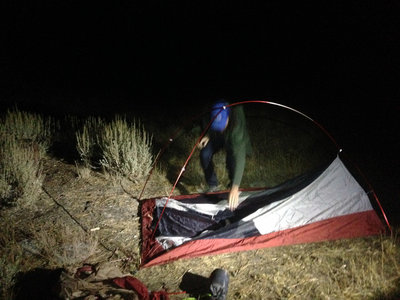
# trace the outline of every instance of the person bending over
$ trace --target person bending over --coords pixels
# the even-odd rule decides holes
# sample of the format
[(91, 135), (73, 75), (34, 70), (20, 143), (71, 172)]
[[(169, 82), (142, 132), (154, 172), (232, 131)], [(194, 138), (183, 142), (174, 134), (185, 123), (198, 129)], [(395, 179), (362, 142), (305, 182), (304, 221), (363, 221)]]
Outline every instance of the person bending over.
[(214, 119), (206, 134), (199, 143), (200, 153), (200, 161), (208, 187), (208, 192), (216, 191), (218, 186), (218, 180), (214, 169), (214, 165), (212, 160), (215, 153), (223, 149), (226, 151), (226, 167), (228, 171), (230, 181), (229, 206), (229, 210), (234, 210), (238, 207), (239, 189), (246, 162), (246, 156), (251, 154), (251, 145), (249, 136), (246, 125), (246, 121), (243, 107), (240, 105), (228, 107), (229, 103), (222, 100), (214, 103), (207, 124)]

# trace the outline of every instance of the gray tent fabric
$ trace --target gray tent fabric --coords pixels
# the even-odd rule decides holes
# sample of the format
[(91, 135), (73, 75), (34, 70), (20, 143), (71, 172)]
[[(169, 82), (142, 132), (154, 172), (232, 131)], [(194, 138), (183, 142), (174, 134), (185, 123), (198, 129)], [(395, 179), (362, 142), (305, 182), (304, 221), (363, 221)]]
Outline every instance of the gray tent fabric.
[[(335, 217), (372, 210), (372, 206), (366, 193), (346, 168), (338, 155), (328, 167), (321, 172), (316, 172), (317, 176), (310, 176), (301, 179), (308, 184), (292, 195), (276, 200), (275, 196), (282, 191), (282, 188), (266, 192), (241, 192), (239, 199), (239, 208), (252, 205), (259, 206), (260, 203), (269, 203), (237, 220), (228, 208), (227, 194), (221, 195), (216, 203), (207, 203), (203, 201), (187, 203), (172, 199), (163, 198), (156, 200), (156, 207), (161, 209), (167, 204), (162, 220), (172, 229), (161, 234), (155, 238), (166, 249), (178, 246), (193, 239), (212, 238), (240, 238), (266, 234), (301, 226)], [(269, 198), (275, 198), (270, 204)], [(313, 178), (310, 183), (308, 178)], [(297, 181), (297, 185), (303, 185)], [(230, 222), (233, 218), (236, 222)]]

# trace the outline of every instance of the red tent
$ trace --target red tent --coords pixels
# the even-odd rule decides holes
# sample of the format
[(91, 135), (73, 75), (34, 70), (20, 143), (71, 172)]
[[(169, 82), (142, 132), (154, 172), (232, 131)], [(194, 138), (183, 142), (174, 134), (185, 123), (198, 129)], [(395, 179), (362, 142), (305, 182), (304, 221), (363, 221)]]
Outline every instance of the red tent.
[[(227, 192), (176, 196), (169, 196), (144, 200), (141, 207), (142, 235), (142, 266), (145, 267), (170, 262), (177, 259), (270, 247), (374, 235), (383, 233), (386, 228), (374, 207), (378, 204), (380, 210), (379, 215), (386, 218), (375, 194), (372, 189), (362, 187), (343, 162), (343, 158), (338, 154), (332, 161), (270, 189), (242, 190), (238, 208), (233, 212), (228, 209)], [(262, 101), (261, 102), (282, 106), (283, 105)], [(231, 104), (237, 105), (254, 101)], [(298, 111), (294, 110), (307, 118), (311, 119)]]

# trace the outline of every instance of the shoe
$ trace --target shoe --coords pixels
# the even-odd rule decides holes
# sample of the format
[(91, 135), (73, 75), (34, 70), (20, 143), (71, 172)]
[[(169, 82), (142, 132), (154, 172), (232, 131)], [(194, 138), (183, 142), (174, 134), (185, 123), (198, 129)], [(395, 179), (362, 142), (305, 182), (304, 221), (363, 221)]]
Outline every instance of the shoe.
[(218, 191), (218, 186), (209, 186), (208, 189), (205, 190), (205, 193), (210, 193)]

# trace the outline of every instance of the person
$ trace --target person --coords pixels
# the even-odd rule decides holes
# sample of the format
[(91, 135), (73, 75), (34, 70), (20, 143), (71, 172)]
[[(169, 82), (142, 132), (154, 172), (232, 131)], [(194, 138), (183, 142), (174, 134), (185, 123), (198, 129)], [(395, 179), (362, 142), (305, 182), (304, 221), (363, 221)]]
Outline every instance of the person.
[(218, 186), (218, 180), (214, 169), (214, 165), (212, 160), (214, 154), (224, 148), (226, 151), (226, 165), (230, 181), (230, 189), (228, 201), (230, 210), (234, 210), (238, 207), (239, 189), (245, 166), (246, 158), (251, 152), (251, 147), (250, 138), (247, 129), (245, 116), (243, 106), (239, 105), (228, 107), (229, 103), (223, 100), (219, 100), (213, 104), (208, 120), (203, 121), (203, 126), (212, 122), (207, 132), (199, 142), (200, 154), (200, 160), (206, 181), (209, 187), (208, 192), (216, 191)]

